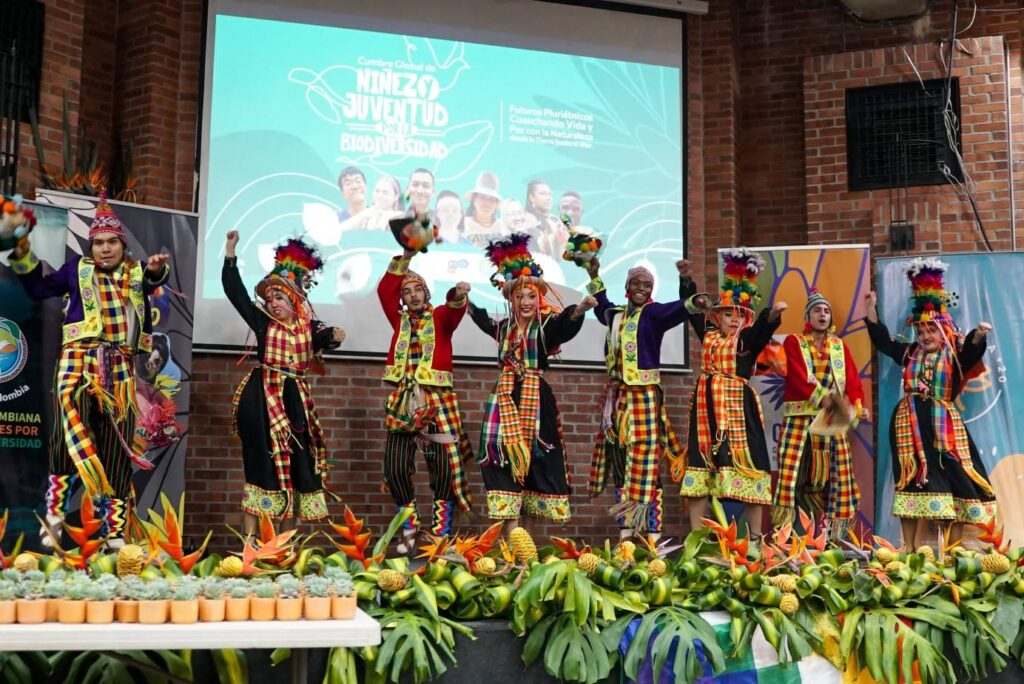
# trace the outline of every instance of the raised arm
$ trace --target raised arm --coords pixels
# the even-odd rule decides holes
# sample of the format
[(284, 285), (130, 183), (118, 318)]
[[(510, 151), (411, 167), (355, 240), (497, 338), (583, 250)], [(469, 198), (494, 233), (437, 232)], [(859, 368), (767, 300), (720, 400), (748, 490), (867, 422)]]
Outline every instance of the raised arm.
[(321, 321), (315, 319), (311, 321), (311, 326), (313, 333), (313, 347), (315, 352), (329, 349), (332, 350), (337, 349), (345, 339), (345, 332), (342, 328), (328, 326)]
[(263, 314), (252, 300), (242, 280), (237, 267), (237, 259), (235, 251), (239, 238), (238, 230), (228, 231), (225, 248), (225, 259), (222, 271), (222, 286), (229, 301), (247, 324), (253, 331), (258, 331), (261, 325)]
[(783, 302), (778, 302), (770, 309), (766, 308), (761, 311), (751, 326), (740, 333), (741, 342), (744, 350), (749, 352), (756, 357), (770, 342), (775, 332), (781, 324), (781, 314), (789, 306)]
[(170, 274), (169, 255), (160, 253), (150, 256), (146, 261), (143, 274), (143, 289), (146, 294), (151, 294), (158, 288), (165, 284), (169, 279)]
[(472, 301), (468, 301), (468, 306), (470, 317), (480, 330), (493, 339), (497, 339), (498, 331), (498, 322), (492, 319), (486, 310), (476, 305)]
[(957, 353), (957, 360), (965, 375), (979, 362), (981, 361), (987, 349), (987, 334), (991, 330), (991, 326), (987, 323), (981, 322), (977, 328), (969, 332), (965, 339), (962, 347)]
[(586, 285), (587, 293), (596, 300), (596, 305), (594, 308), (596, 318), (603, 325), (608, 325), (608, 321), (607, 317), (610, 310), (617, 306), (608, 299), (605, 285), (599, 274), (599, 270), (600, 262), (596, 257), (586, 264), (585, 269), (590, 277), (590, 281)]
[(386, 272), (378, 284), (377, 293), (384, 313), (393, 329), (397, 328), (400, 323), (401, 317), (400, 312), (402, 279), (409, 270), (411, 254), (407, 249), (403, 254), (392, 258), (388, 265)]
[(468, 308), (468, 294), (472, 288), (465, 282), (459, 282), (446, 293), (446, 300), (445, 305), (434, 308), (434, 318), (439, 328), (445, 330), (450, 334), (454, 332), (462, 320)]
[(585, 318), (586, 312), (597, 305), (597, 299), (589, 295), (578, 305), (571, 305), (555, 316), (548, 318), (544, 325), (544, 338), (547, 349), (553, 349), (573, 339), (581, 331)]
[(866, 312), (865, 320), (868, 333), (872, 343), (879, 353), (891, 358), (897, 363), (902, 365), (909, 347), (908, 343), (898, 342), (892, 338), (888, 329), (878, 318), (877, 309), (877, 294), (873, 291), (865, 294)]
[(59, 270), (44, 276), (40, 262), (26, 242), (15, 247), (8, 259), (12, 270), (18, 278), (28, 295), (35, 300), (42, 300), (52, 297), (63, 296), (69, 293), (72, 282), (76, 279), (78, 259), (74, 259), (64, 264)]

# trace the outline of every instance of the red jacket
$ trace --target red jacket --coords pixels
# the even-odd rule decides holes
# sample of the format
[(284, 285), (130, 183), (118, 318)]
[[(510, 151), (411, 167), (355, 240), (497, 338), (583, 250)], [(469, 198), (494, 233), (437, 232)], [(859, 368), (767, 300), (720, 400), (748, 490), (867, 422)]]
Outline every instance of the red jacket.
[[(786, 356), (787, 371), (785, 381), (783, 398), (786, 403), (787, 415), (792, 414), (790, 402), (808, 402), (816, 411), (826, 393), (825, 389), (815, 382), (808, 380), (808, 372), (800, 342), (803, 335), (787, 335), (783, 345)], [(829, 354), (828, 345), (835, 339), (842, 347), (845, 371), (845, 395), (851, 404), (859, 407), (863, 405), (864, 393), (858, 370), (847, 346), (841, 339), (829, 334), (824, 352)], [(833, 367), (833, 377), (836, 372)]]
[[(434, 308), (428, 307), (423, 314), (431, 313), (434, 323), (434, 346), (429, 370), (450, 374), (452, 370), (452, 347), (451, 338), (467, 310), (468, 297), (458, 304), (454, 303), (455, 291), (453, 287), (447, 292), (445, 305)], [(393, 329), (387, 360), (388, 369), (395, 365), (395, 355), (396, 347), (402, 332), (402, 321), (408, 314), (402, 309), (401, 298), (402, 281), (410, 262), (399, 257), (394, 257), (376, 289), (384, 312)], [(421, 358), (421, 365), (429, 355), (423, 354)], [(424, 384), (451, 384), (441, 382)]]

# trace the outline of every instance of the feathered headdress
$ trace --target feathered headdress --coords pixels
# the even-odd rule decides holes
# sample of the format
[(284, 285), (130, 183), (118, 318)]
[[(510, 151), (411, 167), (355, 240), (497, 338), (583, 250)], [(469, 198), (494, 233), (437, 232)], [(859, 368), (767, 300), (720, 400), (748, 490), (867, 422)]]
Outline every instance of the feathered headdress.
[(516, 285), (524, 282), (536, 286), (543, 295), (549, 289), (543, 278), (543, 270), (534, 260), (528, 248), (529, 235), (521, 233), (517, 233), (507, 237), (499, 238), (489, 243), (485, 249), (485, 253), (496, 269), (490, 280), (493, 285), (502, 291), (503, 295), (508, 298)]
[(0, 215), (0, 252), (12, 249), (22, 240), (26, 238), (36, 223), (36, 218), (30, 208), (23, 206), (23, 199), (21, 195), (8, 196), (3, 194), (2, 205)]
[(271, 288), (282, 288), (304, 300), (308, 293), (317, 282), (316, 278), (324, 264), (318, 250), (300, 238), (289, 238), (275, 248), (274, 266), (268, 275), (256, 285), (256, 295), (266, 300), (267, 291)]
[(722, 257), (724, 264), (722, 284), (720, 290), (720, 300), (715, 304), (715, 308), (732, 307), (739, 307), (751, 311), (758, 306), (762, 299), (756, 284), (756, 279), (766, 266), (765, 260), (757, 253), (747, 248), (741, 247), (722, 251)]
[(952, 326), (953, 322), (948, 310), (950, 305), (954, 305), (957, 298), (955, 294), (947, 291), (944, 284), (944, 276), (949, 264), (932, 257), (926, 258), (920, 257), (912, 260), (904, 269), (911, 286), (912, 309), (907, 321), (908, 325), (923, 322), (945, 323)]

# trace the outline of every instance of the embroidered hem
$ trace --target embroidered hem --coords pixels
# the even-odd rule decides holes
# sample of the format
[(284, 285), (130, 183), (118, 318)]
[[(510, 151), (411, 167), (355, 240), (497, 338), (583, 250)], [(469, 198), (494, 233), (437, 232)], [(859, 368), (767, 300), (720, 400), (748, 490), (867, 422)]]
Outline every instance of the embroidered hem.
[(540, 518), (544, 518), (558, 522), (568, 522), (571, 518), (568, 495), (550, 494), (543, 494), (524, 490), (522, 494), (522, 511), (527, 515)]
[(286, 511), (287, 501), (286, 492), (280, 490), (276, 491), (268, 491), (246, 482), (243, 488), (243, 497), (241, 506), (244, 511), (256, 516), (267, 514), (275, 518), (283, 517)]
[(763, 471), (757, 471), (758, 475), (746, 475), (731, 467), (724, 467), (714, 471), (704, 468), (688, 466), (680, 487), (680, 492), (683, 497), (696, 498), (712, 496), (755, 504), (768, 505), (772, 504), (771, 479), (770, 473)]
[(522, 495), (518, 492), (495, 491), (487, 491), (487, 498), (488, 514), (491, 519), (514, 519), (519, 518), (522, 506)]
[(996, 501), (985, 501), (974, 499), (963, 499), (955, 497), (948, 493), (914, 492), (902, 492), (896, 491), (893, 503), (893, 515), (897, 517), (950, 520), (974, 524), (986, 523), (995, 517), (997, 506)]
[(320, 490), (310, 493), (298, 493), (298, 518), (303, 521), (322, 520), (328, 516), (326, 497), (324, 490)]

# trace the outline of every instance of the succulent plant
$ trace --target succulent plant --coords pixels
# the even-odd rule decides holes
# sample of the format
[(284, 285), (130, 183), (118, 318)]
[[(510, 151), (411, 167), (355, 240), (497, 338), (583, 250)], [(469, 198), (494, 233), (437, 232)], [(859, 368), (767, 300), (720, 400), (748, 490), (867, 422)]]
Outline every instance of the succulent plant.
[(293, 599), (299, 597), (301, 589), (301, 581), (293, 575), (289, 574), (282, 574), (276, 579), (276, 583), (280, 591), (279, 594), (280, 598)]
[(51, 579), (42, 586), (42, 595), (46, 598), (51, 599), (64, 598), (67, 586), (63, 579)]
[(10, 601), (19, 598), (19, 583), (4, 579), (0, 581), (0, 601)]
[(137, 576), (129, 575), (120, 579), (118, 583), (117, 595), (126, 600), (140, 600), (144, 591), (145, 583)]
[(88, 578), (74, 577), (73, 580), (66, 584), (64, 599), (76, 601), (85, 599), (93, 584)]
[(169, 581), (161, 579), (155, 579), (145, 584), (142, 593), (144, 600), (168, 600), (171, 596), (171, 589)]
[(88, 600), (98, 602), (103, 602), (112, 600), (116, 593), (115, 587), (111, 587), (109, 583), (102, 583), (97, 581), (88, 586), (85, 592), (85, 596)]
[(64, 569), (60, 568), (56, 568), (46, 575), (47, 579), (51, 581), (58, 581), (62, 582), (67, 579), (68, 573)]
[(171, 598), (175, 601), (191, 601), (196, 600), (200, 591), (200, 587), (198, 583), (194, 581), (179, 581), (174, 585)]
[(278, 589), (277, 585), (272, 582), (267, 582), (265, 583), (259, 583), (252, 587), (253, 594), (258, 598), (263, 599), (274, 599), (277, 595)]
[(252, 590), (248, 582), (243, 580), (232, 584), (228, 590), (228, 593), (231, 598), (240, 599), (248, 598), (252, 592)]
[(202, 595), (209, 600), (218, 600), (224, 597), (226, 589), (225, 583), (221, 578), (213, 577), (208, 577), (201, 583), (202, 589)]
[(23, 576), (21, 572), (12, 567), (3, 570), (0, 574), (0, 581), (20, 582)]
[(330, 596), (331, 584), (330, 580), (325, 577), (317, 576), (313, 575), (306, 578), (304, 582), (305, 590), (308, 596), (315, 597), (326, 597)]
[(104, 574), (95, 580), (95, 583), (100, 585), (113, 594), (116, 594), (119, 584), (119, 580), (115, 575), (109, 574)]
[(27, 572), (22, 575), (21, 580), (24, 583), (44, 583), (46, 578), (44, 571), (38, 570), (32, 570)]
[(335, 596), (344, 597), (351, 596), (354, 592), (354, 584), (351, 576), (346, 572), (336, 578), (332, 582), (332, 591)]

